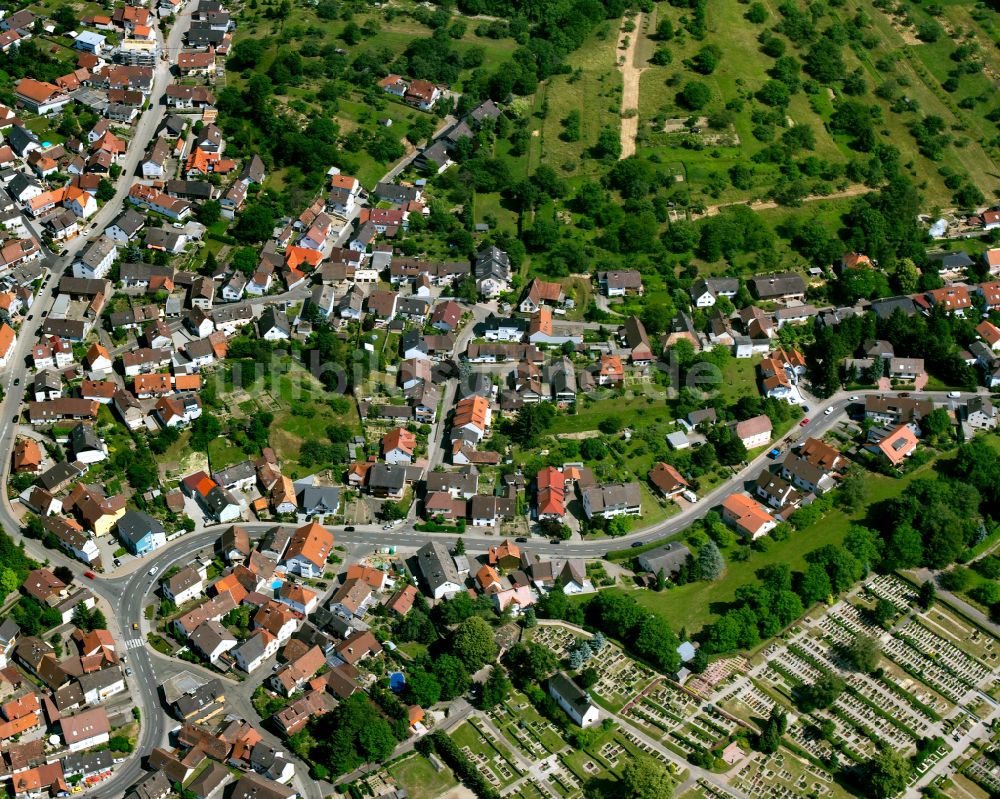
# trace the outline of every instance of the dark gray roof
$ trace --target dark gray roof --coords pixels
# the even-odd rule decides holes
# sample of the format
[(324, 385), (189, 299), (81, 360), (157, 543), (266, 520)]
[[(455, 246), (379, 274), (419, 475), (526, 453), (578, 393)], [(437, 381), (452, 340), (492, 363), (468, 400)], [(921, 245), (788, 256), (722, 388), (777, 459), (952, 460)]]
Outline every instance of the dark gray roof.
[(448, 548), (442, 541), (431, 541), (417, 551), (417, 557), (423, 577), (433, 592), (446, 583), (463, 584)]
[(126, 539), (134, 545), (138, 544), (144, 536), (150, 533), (165, 533), (165, 527), (156, 519), (141, 511), (128, 511), (117, 521), (117, 528), (120, 536)]
[(785, 296), (805, 293), (805, 283), (800, 275), (790, 272), (765, 275), (760, 275), (752, 277), (749, 282), (756, 296), (761, 299), (778, 298)]
[(589, 709), (592, 703), (588, 694), (563, 672), (558, 672), (548, 679), (550, 690), (554, 691), (565, 701), (576, 708), (581, 716)]
[(916, 312), (916, 307), (912, 299), (906, 296), (900, 296), (875, 300), (871, 303), (871, 310), (881, 319), (888, 319), (898, 309), (908, 316), (913, 316)]
[(382, 488), (392, 490), (401, 490), (405, 483), (406, 475), (406, 470), (403, 466), (397, 465), (387, 464), (380, 462), (373, 465), (368, 474), (368, 483), (370, 488)]
[(339, 506), (339, 488), (335, 486), (305, 486), (298, 493), (299, 506), (301, 511), (310, 514), (319, 511), (333, 513)]

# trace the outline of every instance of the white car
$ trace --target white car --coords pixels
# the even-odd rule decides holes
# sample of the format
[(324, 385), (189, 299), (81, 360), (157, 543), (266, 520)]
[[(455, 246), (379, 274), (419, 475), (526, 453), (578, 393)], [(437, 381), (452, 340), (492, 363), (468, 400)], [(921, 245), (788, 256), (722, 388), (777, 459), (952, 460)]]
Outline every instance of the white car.
[(854, 402), (859, 400), (859, 396), (857, 395), (851, 395), (853, 396), (849, 397), (849, 401)]
[(957, 399), (961, 397), (961, 392), (957, 391), (951, 391), (953, 392), (949, 392), (948, 397), (953, 399)]
[(158, 571), (158, 567), (157, 566), (153, 566), (153, 567), (149, 569), (148, 574), (150, 576), (154, 576), (156, 575)]
[(831, 415), (834, 411), (834, 407), (830, 405), (824, 412), (825, 415)]

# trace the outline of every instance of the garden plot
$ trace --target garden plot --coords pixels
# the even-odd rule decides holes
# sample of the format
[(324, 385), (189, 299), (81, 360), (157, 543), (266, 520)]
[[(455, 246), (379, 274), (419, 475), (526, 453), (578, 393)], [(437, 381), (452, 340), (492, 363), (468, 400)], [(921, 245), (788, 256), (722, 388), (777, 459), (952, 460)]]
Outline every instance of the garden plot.
[(834, 781), (830, 774), (811, 764), (803, 763), (790, 754), (779, 752), (772, 755), (753, 753), (741, 768), (732, 782), (733, 787), (742, 791), (750, 798), (763, 797), (770, 799), (796, 799), (803, 796), (826, 797), (844, 797), (849, 796)]

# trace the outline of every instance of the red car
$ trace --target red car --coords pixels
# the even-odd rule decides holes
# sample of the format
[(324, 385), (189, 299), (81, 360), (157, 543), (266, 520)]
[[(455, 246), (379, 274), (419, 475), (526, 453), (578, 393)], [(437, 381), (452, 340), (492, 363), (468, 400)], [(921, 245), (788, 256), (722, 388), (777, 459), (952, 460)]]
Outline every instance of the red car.
[(809, 418), (804, 418), (800, 421), (799, 426), (804, 427), (809, 424), (810, 420)]
[(90, 579), (96, 579), (96, 574), (91, 571), (87, 571), (83, 573), (86, 578)]

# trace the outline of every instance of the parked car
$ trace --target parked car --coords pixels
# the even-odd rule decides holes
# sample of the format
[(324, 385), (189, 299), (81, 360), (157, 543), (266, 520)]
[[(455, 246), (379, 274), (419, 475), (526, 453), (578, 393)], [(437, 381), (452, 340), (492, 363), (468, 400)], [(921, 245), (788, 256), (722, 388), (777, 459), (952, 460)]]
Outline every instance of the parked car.
[(779, 447), (775, 447), (768, 452), (767, 455), (768, 458), (774, 460), (778, 458), (781, 454), (781, 450)]
[(802, 428), (809, 424), (810, 420), (808, 417), (802, 419), (799, 424)]
[(90, 579), (96, 579), (96, 574), (91, 571), (87, 571), (83, 573), (86, 578)]

